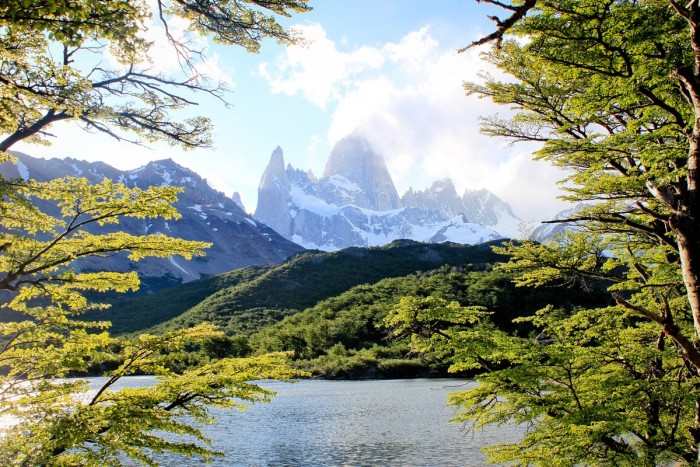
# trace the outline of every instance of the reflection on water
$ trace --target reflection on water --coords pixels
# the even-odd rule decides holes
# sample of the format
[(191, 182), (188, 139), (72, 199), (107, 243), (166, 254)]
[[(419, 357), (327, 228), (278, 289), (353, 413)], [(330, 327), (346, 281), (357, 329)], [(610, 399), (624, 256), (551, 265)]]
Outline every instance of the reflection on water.
[[(211, 465), (247, 467), (268, 466), (388, 466), (482, 466), (486, 459), (479, 448), (486, 445), (516, 440), (523, 430), (516, 427), (500, 427), (474, 433), (457, 424), (448, 422), (454, 415), (452, 408), (445, 405), (447, 393), (471, 387), (475, 384), (450, 380), (420, 379), (415, 380), (338, 381), (306, 380), (293, 384), (272, 381), (261, 384), (279, 393), (271, 403), (254, 405), (247, 412), (217, 411), (215, 423), (204, 427), (202, 432), (212, 440), (212, 449), (224, 452), (224, 456), (213, 460)], [(162, 465), (181, 466), (206, 465), (198, 460), (171, 455), (158, 458)], [(133, 377), (120, 381), (118, 387), (138, 386), (153, 383), (152, 377)], [(91, 383), (96, 385), (101, 378), (94, 378)]]

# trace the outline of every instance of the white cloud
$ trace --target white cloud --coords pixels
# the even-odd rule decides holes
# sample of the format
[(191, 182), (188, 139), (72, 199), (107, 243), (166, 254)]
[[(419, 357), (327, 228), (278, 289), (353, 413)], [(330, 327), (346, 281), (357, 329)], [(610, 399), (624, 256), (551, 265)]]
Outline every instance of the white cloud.
[(412, 32), (403, 37), (399, 43), (389, 43), (384, 46), (383, 50), (391, 61), (400, 63), (410, 68), (417, 69), (421, 67), (432, 52), (437, 48), (438, 44), (429, 34), (429, 27), (423, 27), (418, 31)]
[[(564, 176), (560, 171), (544, 163), (532, 162), (530, 152), (534, 147), (508, 147), (506, 141), (487, 137), (479, 133), (479, 117), (499, 113), (507, 115), (511, 110), (496, 105), (487, 100), (464, 95), (463, 81), (480, 81), (479, 73), (484, 70), (497, 76), (499, 72), (479, 57), (479, 50), (470, 50), (465, 53), (441, 49), (427, 27), (407, 34), (397, 42), (371, 48), (365, 47), (349, 52), (340, 52), (320, 25), (311, 25), (304, 30), (315, 38), (315, 45), (306, 50), (291, 48), (272, 65), (268, 64), (263, 75), (268, 79), (273, 91), (292, 95), (298, 93), (322, 108), (333, 102), (332, 117), (328, 137), (331, 144), (360, 127), (377, 151), (384, 155), (400, 194), (410, 187), (424, 189), (437, 179), (451, 177), (459, 190), (487, 188), (511, 204), (517, 214), (527, 221), (552, 215), (564, 206), (555, 198), (558, 193), (556, 182)], [(277, 70), (274, 79), (270, 69)]]
[(325, 29), (317, 23), (294, 27), (304, 38), (304, 44), (300, 46), (292, 46), (287, 48), (274, 64), (262, 63), (257, 72), (270, 83), (272, 92), (293, 95), (299, 93), (319, 107), (325, 109), (328, 102), (342, 98), (345, 86), (352, 83), (352, 77), (359, 75), (366, 70), (381, 68), (385, 60), (381, 52), (374, 48), (365, 46), (348, 53), (338, 50), (335, 43), (327, 37)]

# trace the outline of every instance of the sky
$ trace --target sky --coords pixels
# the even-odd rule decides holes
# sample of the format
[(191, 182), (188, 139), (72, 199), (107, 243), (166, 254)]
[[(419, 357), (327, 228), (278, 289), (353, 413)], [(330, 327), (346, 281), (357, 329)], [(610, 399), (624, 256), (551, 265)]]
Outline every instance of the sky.
[[(275, 147), (282, 147), (286, 164), (321, 175), (334, 143), (359, 128), (386, 163), (400, 196), (410, 187), (422, 191), (438, 180), (450, 177), (460, 194), (467, 190), (486, 188), (509, 203), (517, 216), (526, 222), (547, 220), (567, 206), (555, 198), (560, 194), (557, 183), (564, 175), (546, 163), (532, 161), (533, 145), (511, 145), (505, 140), (484, 136), (479, 133), (479, 117), (497, 114), (508, 115), (510, 110), (474, 96), (466, 96), (462, 87), (464, 81), (480, 81), (480, 72), (498, 73), (479, 57), (486, 47), (473, 49), (461, 54), (456, 51), (493, 30), (493, 23), (486, 18), (495, 11), (474, 1), (434, 0), (311, 0), (313, 11), (280, 20), (286, 26), (293, 27), (304, 37), (304, 46), (285, 47), (265, 40), (259, 54), (250, 54), (241, 49), (220, 46), (195, 38), (207, 51), (207, 60), (199, 66), (206, 73), (225, 82), (231, 91), (225, 96), (230, 105), (199, 95), (199, 105), (191, 111), (211, 118), (214, 125), (213, 148), (188, 151), (158, 143), (143, 147), (115, 140), (103, 134), (87, 133), (71, 122), (57, 124), (49, 131), (56, 136), (49, 147), (18, 144), (12, 148), (38, 157), (66, 157), (105, 162), (120, 169), (134, 169), (150, 161), (170, 158), (202, 175), (210, 185), (228, 195), (238, 191), (248, 212), (255, 211), (258, 183)], [(162, 30), (154, 23), (146, 33), (155, 43), (151, 65), (167, 73), (176, 69), (178, 61), (162, 40)], [(177, 33), (183, 25), (176, 22), (170, 26)]]

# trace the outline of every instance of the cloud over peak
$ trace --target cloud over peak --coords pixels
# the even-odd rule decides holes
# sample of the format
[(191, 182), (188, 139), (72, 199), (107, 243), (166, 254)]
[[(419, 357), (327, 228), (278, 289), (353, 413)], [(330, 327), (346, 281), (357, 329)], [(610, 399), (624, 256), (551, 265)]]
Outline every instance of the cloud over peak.
[(480, 81), (479, 73), (485, 71), (498, 77), (498, 71), (479, 57), (480, 50), (470, 50), (463, 54), (443, 46), (432, 36), (429, 26), (407, 33), (397, 41), (349, 48), (346, 44), (333, 42), (319, 23), (300, 26), (307, 43), (304, 47), (289, 47), (274, 62), (261, 65), (259, 72), (268, 82), (273, 92), (301, 96), (332, 115), (327, 135), (331, 144), (359, 128), (379, 153), (383, 154), (400, 193), (412, 186), (419, 189), (429, 186), (432, 181), (450, 176), (460, 190), (486, 187), (511, 204), (524, 220), (529, 220), (560, 209), (563, 205), (554, 199), (557, 192), (556, 181), (562, 177), (561, 173), (545, 164), (532, 162), (528, 156), (533, 147), (508, 147), (506, 141), (487, 137), (479, 133), (480, 117), (500, 112), (507, 115), (511, 110), (499, 107), (487, 100), (464, 95), (463, 81)]

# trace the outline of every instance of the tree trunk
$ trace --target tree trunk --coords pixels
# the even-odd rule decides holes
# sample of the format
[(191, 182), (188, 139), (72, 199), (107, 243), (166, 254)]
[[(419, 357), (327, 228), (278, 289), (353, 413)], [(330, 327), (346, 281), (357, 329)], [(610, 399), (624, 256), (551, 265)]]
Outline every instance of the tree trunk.
[[(676, 235), (681, 264), (681, 271), (693, 317), (696, 336), (700, 337), (700, 209), (700, 201), (698, 197), (698, 188), (700, 184), (698, 166), (700, 159), (700, 98), (692, 98), (695, 117), (694, 129), (689, 138), (689, 148), (687, 164), (686, 189), (674, 208), (675, 212), (671, 220), (671, 227)], [(700, 81), (698, 77), (700, 63), (699, 61), (693, 77), (688, 79), (685, 85), (693, 90), (693, 95), (700, 93)], [(696, 58), (700, 60), (700, 37), (693, 23), (693, 47), (696, 52)]]

